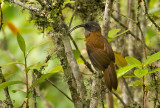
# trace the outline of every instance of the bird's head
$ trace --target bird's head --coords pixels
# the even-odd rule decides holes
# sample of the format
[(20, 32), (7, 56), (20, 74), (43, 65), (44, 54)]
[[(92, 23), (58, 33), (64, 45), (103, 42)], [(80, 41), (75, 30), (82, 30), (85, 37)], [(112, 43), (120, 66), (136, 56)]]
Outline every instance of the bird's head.
[(97, 30), (101, 30), (101, 29), (98, 23), (90, 21), (88, 22), (89, 23), (83, 24), (76, 26), (70, 30), (70, 33), (74, 30), (80, 27), (84, 27), (85, 29), (85, 35), (87, 35), (92, 32)]

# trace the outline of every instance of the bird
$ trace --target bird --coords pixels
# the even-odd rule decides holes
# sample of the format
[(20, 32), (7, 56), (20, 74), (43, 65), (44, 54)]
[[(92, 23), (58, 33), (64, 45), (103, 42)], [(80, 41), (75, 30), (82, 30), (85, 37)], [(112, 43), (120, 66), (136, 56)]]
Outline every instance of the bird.
[(84, 24), (78, 25), (72, 28), (69, 32), (70, 33), (74, 30), (78, 28), (83, 27), (85, 29), (85, 33), (86, 45), (86, 49), (90, 60), (92, 64), (95, 69), (96, 70), (103, 73), (104, 80), (105, 84), (109, 91), (112, 91), (112, 89), (117, 90), (118, 83), (117, 76), (115, 69), (114, 62), (115, 62), (115, 58), (114, 53), (110, 44), (104, 36), (102, 36), (101, 32), (101, 28), (99, 24), (95, 22), (91, 21), (88, 22)]

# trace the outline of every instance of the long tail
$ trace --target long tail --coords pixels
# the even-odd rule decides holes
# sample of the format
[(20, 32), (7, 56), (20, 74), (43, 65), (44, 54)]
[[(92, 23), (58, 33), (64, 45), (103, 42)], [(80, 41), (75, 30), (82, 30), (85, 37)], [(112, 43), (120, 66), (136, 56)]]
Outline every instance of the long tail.
[(105, 83), (107, 87), (111, 92), (112, 90), (113, 87), (116, 91), (118, 85), (117, 74), (116, 76), (115, 68), (113, 62), (111, 62), (109, 66), (105, 69), (104, 74)]

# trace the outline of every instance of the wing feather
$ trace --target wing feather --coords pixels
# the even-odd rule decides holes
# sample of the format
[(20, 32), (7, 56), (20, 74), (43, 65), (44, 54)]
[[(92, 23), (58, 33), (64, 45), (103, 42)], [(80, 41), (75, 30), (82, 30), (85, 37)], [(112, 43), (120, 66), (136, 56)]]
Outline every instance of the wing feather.
[(108, 66), (111, 60), (108, 56), (108, 55), (104, 49), (95, 48), (93, 47), (87, 46), (87, 51), (90, 59), (94, 67), (98, 68), (100, 70), (105, 70)]

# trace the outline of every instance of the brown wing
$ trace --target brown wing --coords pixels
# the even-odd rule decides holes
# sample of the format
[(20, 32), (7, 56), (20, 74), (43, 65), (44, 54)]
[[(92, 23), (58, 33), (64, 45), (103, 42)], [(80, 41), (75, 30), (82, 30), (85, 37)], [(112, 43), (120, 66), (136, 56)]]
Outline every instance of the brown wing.
[(108, 41), (104, 38), (104, 49), (107, 53), (109, 57), (110, 57), (113, 62), (115, 62), (115, 58), (114, 53), (111, 46)]
[(89, 45), (91, 44), (87, 45), (87, 51), (90, 59), (94, 67), (99, 69), (100, 70), (105, 70), (107, 68), (111, 61), (114, 61), (114, 54), (110, 45), (107, 40), (103, 37), (99, 37), (101, 38), (100, 41), (102, 42), (97, 43), (97, 44), (99, 45), (95, 45), (96, 44), (96, 43), (94, 43), (94, 45), (93, 45)]
[(87, 51), (90, 59), (94, 67), (99, 69), (100, 70), (105, 70), (108, 66), (111, 60), (108, 56), (105, 50), (103, 49), (92, 47), (87, 45)]

